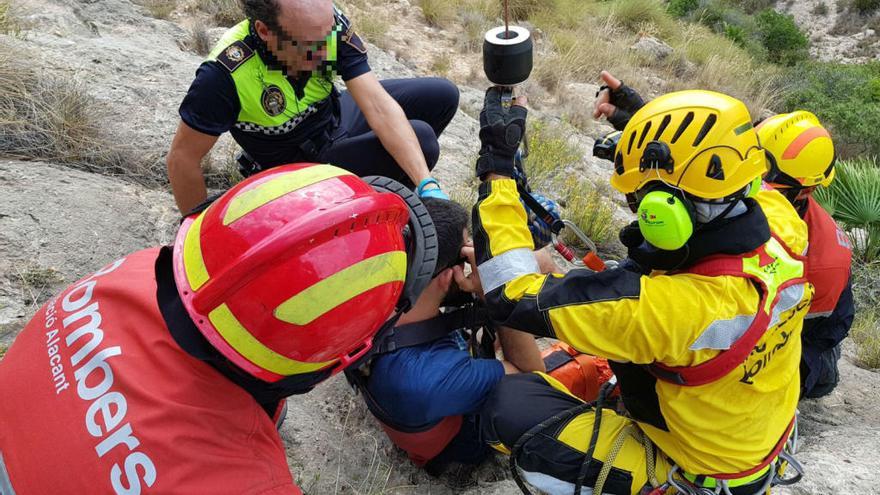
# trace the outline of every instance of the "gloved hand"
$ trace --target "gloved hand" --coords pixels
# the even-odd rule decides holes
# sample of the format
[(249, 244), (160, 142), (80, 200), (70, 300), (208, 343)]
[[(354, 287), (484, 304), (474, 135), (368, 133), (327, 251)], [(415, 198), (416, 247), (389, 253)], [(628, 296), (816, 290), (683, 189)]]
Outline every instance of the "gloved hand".
[(638, 221), (634, 221), (620, 230), (619, 237), (621, 242), (627, 249), (627, 259), (622, 263), (622, 267), (631, 271), (647, 274), (654, 270), (674, 270), (680, 268), (688, 258), (689, 248), (686, 246), (674, 251), (668, 251), (662, 250), (652, 245), (645, 240), (638, 226)]
[[(540, 218), (524, 203), (523, 204), (528, 215), (528, 226), (533, 238), (535, 249), (543, 248), (552, 242), (552, 231), (549, 225)], [(538, 201), (547, 211), (558, 219), (561, 215), (558, 204), (554, 201), (540, 194), (534, 193), (530, 193), (534, 199)]]
[(480, 114), (480, 126), (479, 136), (482, 144), (476, 166), (476, 175), (482, 179), (490, 172), (509, 177), (514, 176), (514, 158), (524, 134), (527, 114), (527, 108), (515, 104), (506, 109), (501, 102), (501, 90), (497, 87), (491, 87), (486, 92), (483, 109)]
[[(418, 185), (416, 189), (416, 193), (420, 198), (424, 198), (428, 197), (449, 200), (449, 196), (443, 191), (438, 181), (431, 177), (422, 180)], [(437, 187), (429, 188), (425, 188), (431, 183)]]
[(616, 78), (606, 71), (602, 71), (601, 77), (605, 83), (596, 94), (597, 98), (594, 111), (594, 118), (605, 116), (615, 129), (619, 131), (623, 131), (631, 118), (645, 103), (641, 96), (633, 89)]

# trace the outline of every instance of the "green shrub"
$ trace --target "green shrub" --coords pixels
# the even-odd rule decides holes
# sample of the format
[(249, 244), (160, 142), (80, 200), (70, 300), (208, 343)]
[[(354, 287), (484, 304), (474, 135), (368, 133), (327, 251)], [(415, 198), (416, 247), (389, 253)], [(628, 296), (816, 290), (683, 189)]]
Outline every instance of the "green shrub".
[(530, 184), (537, 190), (549, 187), (552, 180), (559, 171), (563, 170), (568, 166), (576, 163), (582, 158), (579, 150), (568, 142), (563, 129), (559, 126), (547, 124), (539, 120), (534, 120), (529, 123), (528, 133), (529, 155), (525, 162), (526, 172), (529, 177)]
[(880, 96), (878, 92), (880, 85), (880, 63), (857, 65), (812, 62), (800, 65), (790, 70), (785, 79), (787, 96), (782, 104), (786, 111), (804, 109), (813, 111), (831, 131), (839, 154), (844, 157), (853, 157), (861, 154), (880, 155)]
[(667, 7), (667, 11), (674, 16), (681, 18), (686, 16), (698, 8), (700, 4), (700, 0), (670, 0)]
[(768, 52), (769, 61), (786, 65), (792, 65), (807, 58), (809, 42), (806, 36), (795, 23), (792, 16), (779, 13), (773, 10), (769, 9), (759, 13), (756, 18), (760, 37), (764, 46)]
[(876, 159), (863, 158), (854, 160), (840, 161), (836, 166), (836, 178), (829, 187), (817, 190), (817, 198), (848, 233), (852, 241), (854, 255), (862, 261), (871, 262), (880, 258), (880, 168)]
[(852, 7), (859, 11), (860, 13), (865, 14), (870, 13), (880, 8), (880, 0), (852, 0)]

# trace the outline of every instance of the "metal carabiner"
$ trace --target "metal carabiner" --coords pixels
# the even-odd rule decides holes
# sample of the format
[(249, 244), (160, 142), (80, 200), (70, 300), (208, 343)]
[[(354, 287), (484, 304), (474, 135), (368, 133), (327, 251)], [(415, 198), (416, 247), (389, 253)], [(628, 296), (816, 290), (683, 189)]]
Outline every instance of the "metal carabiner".
[(573, 249), (563, 243), (557, 234), (553, 233), (551, 237), (552, 243), (557, 252), (570, 263), (579, 267), (585, 267), (597, 272), (603, 271), (607, 268), (615, 268), (618, 264), (613, 261), (606, 262), (598, 257), (595, 243), (573, 222), (564, 218), (562, 221), (565, 227), (571, 229), (575, 236), (583, 242), (589, 251), (580, 259), (577, 259)]

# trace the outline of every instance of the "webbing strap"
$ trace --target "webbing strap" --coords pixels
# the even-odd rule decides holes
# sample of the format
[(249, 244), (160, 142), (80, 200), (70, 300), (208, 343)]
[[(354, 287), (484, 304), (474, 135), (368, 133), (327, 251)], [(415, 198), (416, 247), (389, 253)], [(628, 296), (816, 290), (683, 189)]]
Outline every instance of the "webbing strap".
[[(658, 379), (683, 386), (698, 386), (707, 384), (722, 378), (746, 360), (754, 347), (768, 329), (772, 322), (772, 311), (779, 299), (780, 295), (787, 287), (808, 282), (803, 276), (790, 279), (777, 287), (775, 293), (771, 292), (764, 279), (744, 270), (743, 260), (757, 256), (761, 259), (774, 260), (767, 254), (766, 244), (751, 252), (740, 255), (720, 255), (707, 258), (690, 268), (685, 272), (709, 276), (735, 276), (749, 279), (760, 288), (761, 294), (758, 311), (747, 330), (728, 348), (709, 360), (694, 366), (668, 366), (659, 362), (646, 365), (647, 370)], [(804, 257), (794, 254), (783, 241), (774, 236), (774, 240), (785, 249), (786, 254), (798, 261), (804, 262)]]
[(374, 356), (393, 352), (399, 349), (421, 345), (440, 339), (457, 329), (478, 327), (488, 323), (488, 310), (482, 306), (468, 305), (461, 308), (440, 315), (431, 319), (413, 323), (395, 326), (381, 341), (374, 344)]

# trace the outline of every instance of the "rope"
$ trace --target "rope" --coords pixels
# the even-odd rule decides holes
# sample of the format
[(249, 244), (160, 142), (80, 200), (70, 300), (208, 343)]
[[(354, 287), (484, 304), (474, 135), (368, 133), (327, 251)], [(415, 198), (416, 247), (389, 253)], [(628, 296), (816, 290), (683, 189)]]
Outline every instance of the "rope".
[(606, 397), (612, 391), (616, 384), (616, 380), (612, 380), (602, 385), (595, 408), (595, 416), (591, 440), (575, 484), (574, 495), (580, 495), (581, 489), (588, 473), (593, 460), (593, 455), (598, 439), (602, 415), (602, 411)]
[(634, 427), (633, 423), (629, 423), (619, 432), (612, 447), (607, 456), (607, 458), (603, 464), (593, 488), (593, 493), (601, 495), (606, 481), (616, 458), (623, 446), (626, 440), (632, 433)]
[(561, 412), (533, 427), (521, 436), (511, 450), (508, 463), (515, 482), (524, 495), (528, 495), (532, 494), (520, 476), (516, 460), (524, 445), (535, 436), (545, 430), (549, 429), (555, 425), (574, 417), (596, 406), (596, 402), (590, 402), (577, 405), (571, 408)]
[(646, 434), (640, 429), (636, 431), (638, 439), (640, 438), (645, 451), (646, 459), (646, 469), (648, 480), (652, 487), (656, 488), (660, 486), (660, 484), (656, 477), (656, 470), (655, 453), (653, 444)]

